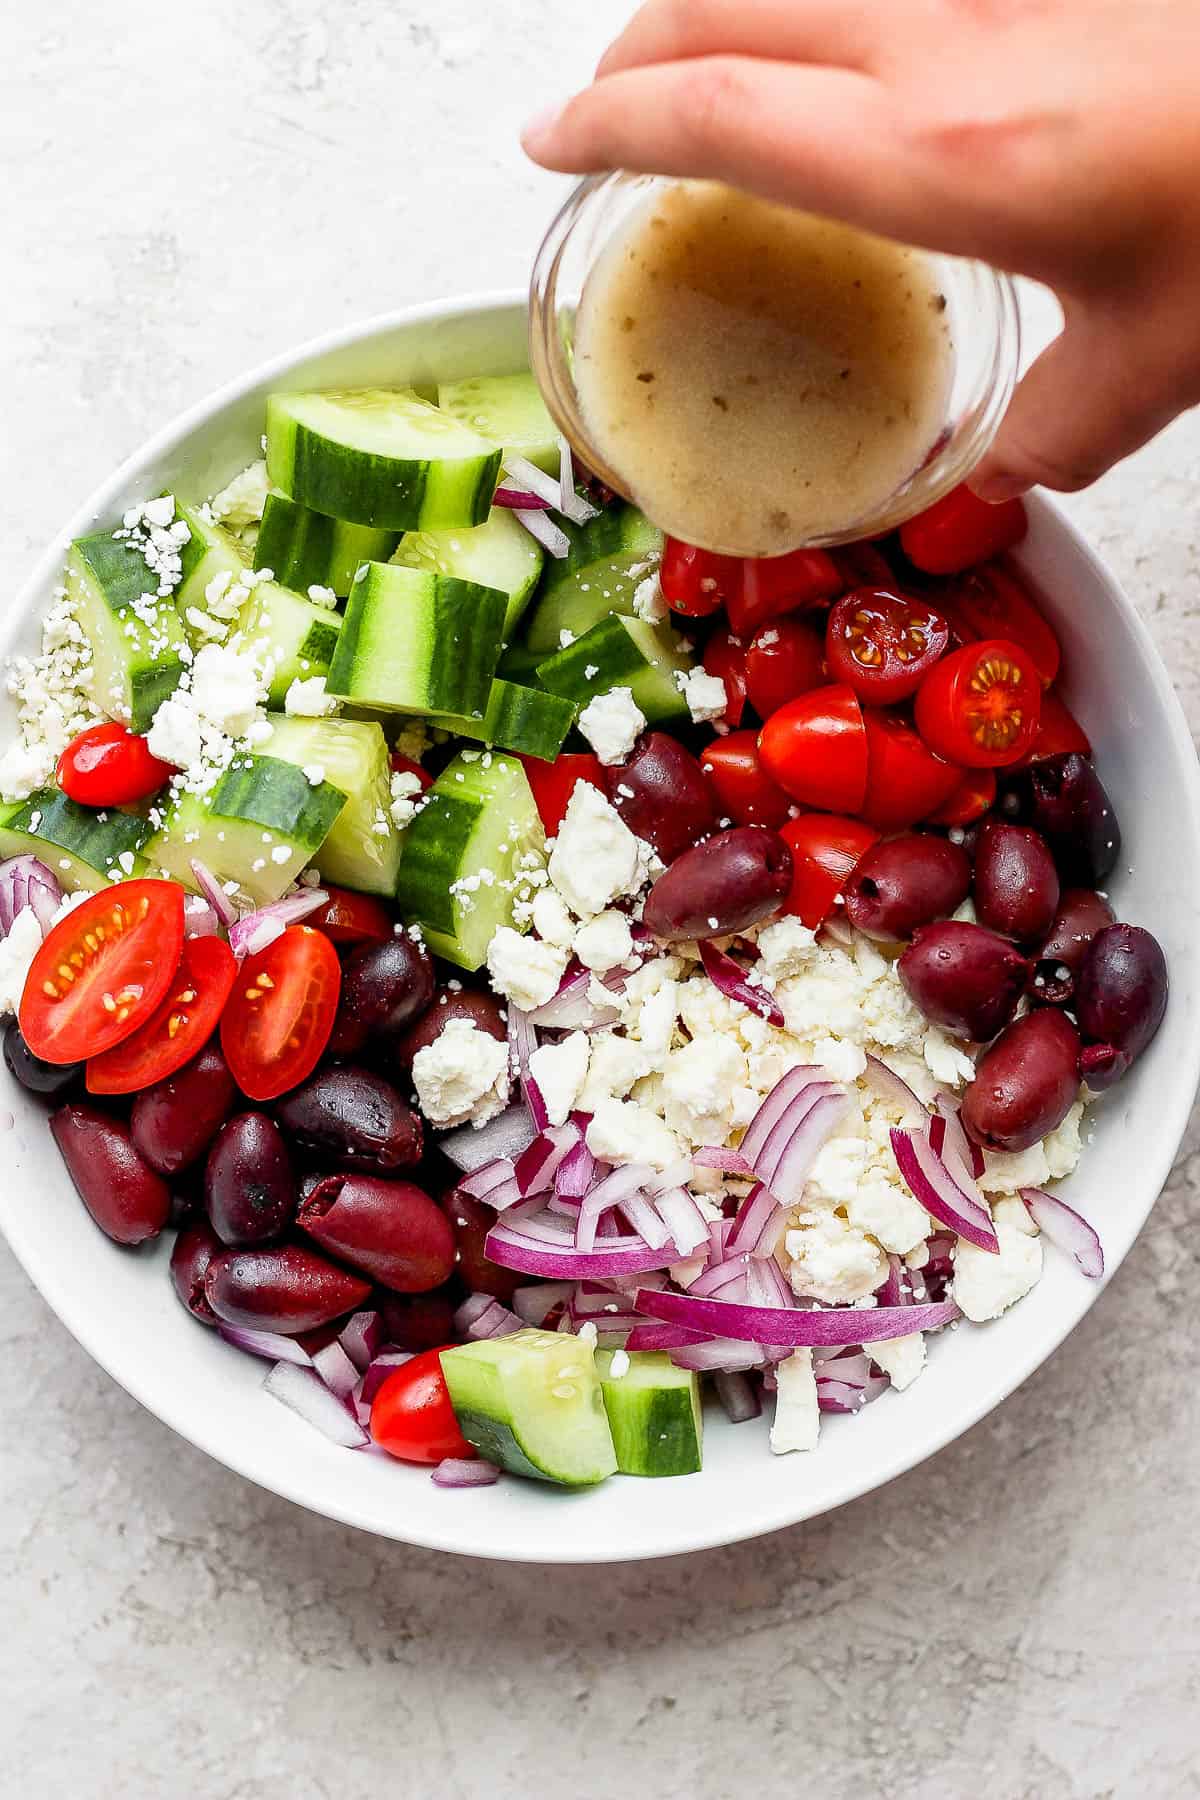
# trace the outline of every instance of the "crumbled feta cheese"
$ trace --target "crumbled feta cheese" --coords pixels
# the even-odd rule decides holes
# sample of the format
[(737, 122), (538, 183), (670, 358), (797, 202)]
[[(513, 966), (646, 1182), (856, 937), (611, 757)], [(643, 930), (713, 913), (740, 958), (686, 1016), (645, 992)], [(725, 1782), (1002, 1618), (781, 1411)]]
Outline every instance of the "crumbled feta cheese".
[(590, 783), (579, 781), (574, 788), (549, 861), (549, 877), (569, 907), (580, 918), (590, 918), (603, 911), (619, 896), (638, 892), (648, 877), (650, 849), (630, 831), (606, 797)]
[(703, 667), (698, 666), (690, 670), (677, 672), (676, 681), (687, 703), (693, 720), (698, 723), (715, 721), (723, 718), (727, 709), (728, 698), (724, 682), (721, 678), (708, 673)]
[(402, 725), (394, 741), (394, 750), (412, 761), (420, 762), (431, 746), (432, 741), (424, 720), (412, 719)]
[(651, 624), (665, 623), (669, 616), (669, 610), (658, 574), (654, 572), (638, 582), (633, 592), (633, 606), (635, 616)]
[(682, 1147), (674, 1134), (650, 1108), (636, 1101), (605, 1098), (597, 1102), (586, 1135), (588, 1147), (597, 1159), (619, 1164), (633, 1162), (646, 1163), (657, 1169), (666, 1169), (682, 1158)]
[(530, 1073), (542, 1095), (551, 1126), (563, 1124), (574, 1107), (587, 1078), (590, 1049), (587, 1033), (578, 1029), (558, 1043), (541, 1045), (530, 1055)]
[(412, 1063), (412, 1076), (421, 1112), (433, 1126), (456, 1126), (470, 1122), (479, 1127), (498, 1114), (508, 1102), (510, 1083), (508, 1045), (483, 1031), (470, 1019), (449, 1018), (434, 1042), (417, 1051)]
[[(875, 1239), (885, 1250), (900, 1254), (907, 1254), (923, 1243), (933, 1227), (930, 1217), (906, 1188), (884, 1170), (872, 1169), (865, 1174), (845, 1204), (848, 1220), (857, 1230)], [(886, 1154), (891, 1158), (890, 1147)]]
[(1083, 1148), (1080, 1130), (1084, 1109), (1082, 1102), (1076, 1102), (1058, 1127), (1043, 1140), (1043, 1148), (1046, 1159), (1049, 1179), (1056, 1180), (1064, 1178), (1073, 1172), (1079, 1161)]
[(870, 1357), (890, 1379), (893, 1387), (901, 1391), (910, 1386), (923, 1371), (926, 1361), (926, 1346), (924, 1333), (916, 1332), (894, 1339), (873, 1342), (869, 1348)]
[(560, 631), (558, 640), (560, 649), (565, 649), (571, 647), (576, 640), (576, 634), (568, 628), (564, 627)]
[(631, 750), (646, 724), (645, 716), (635, 702), (630, 687), (617, 687), (592, 699), (579, 715), (578, 728), (591, 744), (602, 764), (610, 765), (620, 762)]
[(763, 929), (758, 936), (757, 945), (760, 955), (754, 971), (756, 981), (764, 986), (772, 986), (778, 981), (803, 973), (814, 959), (817, 949), (816, 934), (796, 917), (789, 915)]
[(887, 1258), (882, 1249), (831, 1208), (798, 1208), (795, 1226), (785, 1233), (786, 1252), (791, 1261), (789, 1276), (794, 1292), (832, 1304), (857, 1301), (874, 1292), (887, 1276)]
[(1044, 1143), (1038, 1142), (1024, 1151), (1013, 1153), (984, 1151), (984, 1171), (977, 1183), (984, 1192), (1004, 1195), (1017, 1193), (1021, 1187), (1039, 1187), (1051, 1178)]
[(816, 1449), (818, 1443), (820, 1424), (819, 1404), (811, 1349), (800, 1347), (776, 1366), (776, 1398), (774, 1418), (770, 1433), (770, 1446), (775, 1454)]
[(251, 464), (231, 480), (210, 502), (211, 515), (217, 522), (235, 529), (261, 521), (270, 487), (265, 460), (260, 459)]
[(923, 1047), (924, 1059), (931, 1073), (938, 1082), (954, 1090), (959, 1089), (971, 1081), (974, 1075), (974, 1062), (970, 1054), (935, 1027), (926, 1030)]
[(11, 744), (0, 759), (0, 795), (7, 800), (14, 801), (26, 799), (32, 793), (48, 784), (53, 776), (57, 757), (50, 744), (43, 740), (31, 743), (19, 738)]
[(993, 1221), (1000, 1247), (998, 1256), (959, 1239), (954, 1252), (954, 1275), (950, 1293), (966, 1317), (976, 1323), (996, 1318), (1031, 1290), (1043, 1272), (1043, 1247), (1023, 1202), (1009, 1198), (995, 1203)]
[(576, 929), (574, 919), (560, 895), (550, 886), (538, 890), (533, 899), (531, 913), (533, 929), (543, 941), (561, 948), (568, 949), (573, 945)]
[(560, 948), (521, 934), (508, 925), (498, 929), (492, 938), (487, 951), (487, 964), (493, 987), (508, 998), (522, 1011), (530, 1011), (551, 999), (559, 988), (567, 965), (567, 953)]
[(243, 735), (255, 720), (263, 694), (263, 685), (251, 658), (225, 646), (207, 645), (198, 652), (191, 669), (189, 690), (193, 707), (200, 716), (231, 736)]
[(319, 584), (310, 584), (307, 590), (309, 600), (317, 605), (329, 608), (337, 608), (337, 595), (332, 588)]
[(200, 762), (203, 748), (200, 721), (187, 695), (165, 699), (155, 712), (147, 737), (147, 746), (154, 756), (181, 769), (189, 768)]
[(322, 717), (336, 712), (338, 704), (337, 699), (326, 692), (326, 677), (318, 675), (302, 679), (294, 679), (286, 692), (283, 709), (288, 716)]
[(747, 1080), (747, 1059), (736, 1041), (727, 1037), (697, 1038), (669, 1055), (663, 1074), (662, 1089), (666, 1120), (675, 1133), (691, 1145), (723, 1144), (733, 1129), (733, 1099), (736, 1088)]
[(0, 1014), (17, 1013), (28, 973), (33, 960), (43, 941), (43, 930), (32, 907), (27, 906), (17, 913), (7, 934), (0, 942)]
[(389, 811), (392, 823), (400, 830), (408, 825), (419, 810), (419, 801), (424, 786), (416, 774), (406, 771), (394, 771), (390, 779), (390, 790), (391, 800)]
[(324, 765), (313, 763), (302, 765), (302, 772), (310, 785), (315, 787), (323, 784), (325, 780), (325, 770)]
[(580, 927), (574, 938), (573, 946), (576, 957), (587, 969), (603, 974), (629, 961), (633, 954), (633, 942), (628, 918), (620, 912), (609, 910), (600, 914)]
[(630, 1367), (630, 1358), (628, 1353), (622, 1349), (617, 1349), (612, 1354), (609, 1367), (609, 1379), (621, 1379), (626, 1375)]

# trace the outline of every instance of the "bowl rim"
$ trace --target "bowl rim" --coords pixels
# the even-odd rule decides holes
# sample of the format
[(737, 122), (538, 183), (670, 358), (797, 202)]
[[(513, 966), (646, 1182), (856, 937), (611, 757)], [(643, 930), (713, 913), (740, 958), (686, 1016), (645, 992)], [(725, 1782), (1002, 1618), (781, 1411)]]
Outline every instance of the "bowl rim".
[[(768, 1534), (845, 1505), (908, 1472), (980, 1422), (1051, 1357), (1100, 1296), (1128, 1250), (1111, 1263), (1102, 1282), (1085, 1282), (1081, 1305), (1066, 1308), (1051, 1328), (1006, 1366), (1001, 1380), (985, 1394), (951, 1408), (948, 1421), (861, 1473), (851, 1473), (837, 1494), (814, 1503), (799, 1484), (784, 1503), (744, 1523), (714, 1516), (701, 1527), (681, 1531), (668, 1543), (627, 1548), (573, 1546), (567, 1555), (543, 1539), (535, 1553), (506, 1544), (488, 1545), (485, 1511), (475, 1532), (448, 1507), (446, 1530), (431, 1530), (399, 1516), (394, 1531), (356, 1513), (353, 1506), (314, 1502), (305, 1492), (303, 1457), (279, 1469), (244, 1446), (219, 1443), (219, 1432), (191, 1425), (183, 1386), (177, 1407), (149, 1395), (138, 1368), (116, 1367), (111, 1335), (99, 1330), (100, 1311), (73, 1306), (57, 1289), (52, 1258), (45, 1264), (0, 1223), (0, 1229), (28, 1279), (79, 1345), (126, 1392), (177, 1435), (236, 1474), (318, 1516), (422, 1548), (493, 1560), (566, 1565), (649, 1560), (728, 1545)], [(245, 371), (194, 403), (147, 439), (91, 492), (37, 560), (7, 609), (0, 635), (0, 658), (7, 658), (23, 625), (57, 577), (69, 543), (103, 513), (136, 475), (249, 392), (307, 362), (399, 329), (527, 305), (526, 291), (495, 288), (389, 310), (310, 338)], [(1184, 711), (1149, 629), (1117, 579), (1058, 503), (1039, 492), (1030, 500), (1035, 513), (1047, 516), (1111, 596), (1143, 650), (1161, 715), (1184, 774), (1194, 838), (1200, 844), (1200, 763)], [(1200, 1037), (1197, 1033), (1144, 1159), (1147, 1200), (1133, 1237), (1140, 1233), (1166, 1182), (1188, 1123), (1200, 1079)]]

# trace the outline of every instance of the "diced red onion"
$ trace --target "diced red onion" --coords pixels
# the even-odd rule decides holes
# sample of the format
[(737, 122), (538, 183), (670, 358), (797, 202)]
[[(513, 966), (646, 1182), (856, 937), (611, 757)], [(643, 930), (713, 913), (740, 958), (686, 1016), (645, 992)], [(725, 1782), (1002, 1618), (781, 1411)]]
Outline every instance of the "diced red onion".
[(778, 1002), (771, 993), (748, 980), (745, 972), (736, 961), (706, 939), (699, 942), (701, 961), (706, 974), (715, 987), (726, 997), (742, 1004), (774, 1026), (783, 1027), (784, 1015)]
[(550, 503), (538, 495), (528, 491), (502, 485), (494, 492), (493, 504), (505, 509), (533, 511), (549, 509)]
[(439, 1463), (431, 1472), (431, 1479), (435, 1485), (445, 1488), (468, 1488), (494, 1485), (499, 1479), (501, 1473), (498, 1467), (484, 1460), (449, 1458)]
[(382, 1338), (382, 1323), (378, 1311), (364, 1310), (353, 1314), (339, 1334), (338, 1339), (349, 1358), (359, 1371), (365, 1371), (380, 1346)]
[(578, 1126), (569, 1121), (563, 1125), (545, 1129), (517, 1156), (514, 1167), (515, 1179), (522, 1195), (527, 1197), (548, 1192), (553, 1189), (557, 1171), (568, 1154), (581, 1141)]
[[(810, 1103), (797, 1099), (776, 1128), (757, 1163), (759, 1176), (771, 1189), (784, 1209), (799, 1202), (816, 1158), (845, 1111), (846, 1100), (843, 1092), (820, 1092)], [(773, 1253), (783, 1222), (777, 1221), (776, 1241), (762, 1244), (762, 1253)]]
[(678, 1347), (699, 1344), (709, 1341), (709, 1334), (670, 1324), (643, 1321), (630, 1334), (626, 1347), (630, 1351), (645, 1351), (649, 1352), (674, 1349)]
[(495, 1297), (481, 1292), (473, 1292), (458, 1306), (453, 1315), (453, 1324), (455, 1332), (461, 1335), (465, 1334), (471, 1324), (492, 1306)]
[(527, 459), (517, 454), (505, 455), (503, 462), (504, 473), (523, 489), (535, 495), (549, 507), (561, 511), (563, 498), (560, 481)]
[(743, 1284), (743, 1294), (750, 1258), (749, 1252), (740, 1254), (732, 1254), (724, 1261), (712, 1264), (698, 1276), (689, 1288), (689, 1292), (699, 1297), (711, 1297), (723, 1293), (729, 1298), (735, 1297), (726, 1291), (739, 1282)]
[(689, 1192), (684, 1187), (674, 1187), (655, 1195), (653, 1206), (667, 1228), (681, 1256), (685, 1258), (708, 1242), (708, 1224)]
[(485, 1241), (485, 1254), (500, 1266), (551, 1279), (602, 1278), (667, 1268), (674, 1257), (673, 1248), (652, 1250), (640, 1236), (619, 1236), (607, 1240), (590, 1252), (578, 1252), (568, 1238), (552, 1244), (523, 1234), (501, 1222), (492, 1229)]
[(1092, 1279), (1101, 1279), (1105, 1266), (1103, 1250), (1097, 1233), (1090, 1223), (1057, 1196), (1036, 1188), (1022, 1188), (1020, 1196), (1034, 1221), (1055, 1246), (1070, 1256), (1084, 1275)]
[(522, 1094), (536, 1129), (542, 1132), (549, 1124), (548, 1112), (542, 1095), (531, 1073), (530, 1058), (538, 1046), (537, 1031), (528, 1014), (510, 1003), (508, 1007), (507, 1032), (512, 1073), (518, 1078)]
[(894, 1253), (888, 1253), (889, 1270), (886, 1279), (875, 1292), (879, 1305), (887, 1307), (899, 1307), (909, 1303), (909, 1288), (902, 1275), (904, 1266), (899, 1256)]
[(835, 1379), (851, 1387), (862, 1390), (866, 1388), (871, 1378), (871, 1366), (868, 1356), (862, 1351), (852, 1351), (824, 1360), (813, 1359), (817, 1380)]
[(581, 1201), (596, 1183), (596, 1160), (582, 1137), (567, 1153), (555, 1174), (555, 1193), (562, 1200)]
[(215, 909), (207, 899), (196, 896), (189, 896), (184, 908), (184, 938), (198, 938), (220, 935), (221, 924)]
[(746, 1131), (740, 1149), (741, 1154), (755, 1169), (758, 1155), (765, 1145), (773, 1130), (789, 1107), (812, 1083), (825, 1079), (823, 1071), (815, 1066), (799, 1065), (786, 1073), (764, 1099)]
[(716, 1337), (700, 1343), (673, 1348), (669, 1353), (672, 1362), (678, 1366), (702, 1372), (722, 1370), (731, 1372), (744, 1370), (760, 1366), (764, 1360), (764, 1352), (760, 1344), (726, 1337)]
[(45, 935), (63, 898), (63, 889), (57, 877), (46, 864), (32, 854), (23, 854), (0, 861), (0, 935), (7, 935), (19, 913), (27, 907), (32, 910)]
[(514, 1180), (514, 1165), (510, 1159), (502, 1157), (486, 1163), (466, 1175), (458, 1184), (464, 1193), (478, 1199), (487, 1199), (492, 1191)]
[(389, 1376), (412, 1359), (412, 1353), (397, 1349), (385, 1350), (375, 1356), (364, 1373), (359, 1397), (362, 1403), (369, 1407), (383, 1384)]
[(563, 531), (549, 517), (547, 512), (538, 510), (521, 508), (513, 509), (512, 516), (554, 557), (559, 560), (566, 559), (570, 550), (570, 542)]
[(728, 1240), (732, 1232), (733, 1220), (724, 1217), (709, 1223), (709, 1261), (720, 1262), (726, 1258)]
[(557, 993), (550, 1000), (526, 1014), (536, 1028), (559, 1030), (589, 1029), (613, 1023), (619, 1016), (618, 1008), (596, 1007), (589, 997), (592, 975), (584, 967), (567, 971)]
[(296, 1340), (278, 1333), (218, 1322), (218, 1334), (233, 1346), (254, 1355), (276, 1362), (285, 1362), (301, 1367), (312, 1368), (313, 1358)]
[(969, 1242), (984, 1250), (999, 1254), (999, 1244), (989, 1213), (977, 1191), (973, 1194), (965, 1187), (966, 1175), (962, 1169), (951, 1170), (933, 1148), (929, 1138), (924, 1133), (911, 1133), (900, 1127), (891, 1129), (890, 1137), (899, 1172), (919, 1202), (931, 1216)]
[(745, 1254), (768, 1254), (766, 1250), (759, 1250), (760, 1243), (772, 1233), (778, 1218), (785, 1215), (774, 1195), (764, 1184), (758, 1183), (743, 1200), (736, 1215), (727, 1241), (726, 1250), (729, 1256)]
[(939, 1328), (960, 1316), (954, 1302), (904, 1308), (860, 1308), (764, 1309), (680, 1294), (642, 1289), (637, 1293), (637, 1310), (655, 1318), (719, 1336), (761, 1343), (767, 1341), (798, 1347), (846, 1342), (852, 1332), (852, 1342), (865, 1343)]
[(730, 1174), (746, 1177), (753, 1177), (755, 1169), (740, 1150), (728, 1149), (717, 1146), (706, 1146), (696, 1149), (692, 1154), (692, 1162), (699, 1167), (714, 1168)]
[(582, 525), (599, 514), (600, 508), (576, 492), (574, 464), (571, 448), (565, 436), (559, 436), (560, 465), (559, 489), (560, 493), (559, 510), (573, 522)]
[(304, 889), (237, 919), (229, 927), (229, 944), (237, 958), (259, 954), (290, 925), (301, 921), (326, 904), (329, 893), (319, 887)]
[(672, 1247), (674, 1254), (678, 1255), (678, 1246), (674, 1244), (670, 1228), (646, 1195), (639, 1193), (633, 1193), (625, 1197), (620, 1204), (629, 1226), (653, 1248)]
[(735, 1424), (747, 1421), (761, 1415), (761, 1398), (757, 1386), (749, 1380), (744, 1373), (727, 1370), (718, 1370), (715, 1374), (715, 1388), (722, 1407), (731, 1423)]
[(533, 1327), (541, 1327), (548, 1316), (557, 1306), (570, 1301), (575, 1285), (569, 1282), (549, 1282), (516, 1288), (513, 1294), (513, 1309), (524, 1324)]
[(236, 923), (237, 913), (230, 897), (214, 873), (203, 862), (192, 858), (190, 865), (194, 879), (204, 896), (214, 908), (222, 925), (228, 929)]
[(361, 1372), (338, 1340), (334, 1339), (312, 1355), (313, 1368), (327, 1387), (343, 1401), (348, 1401), (358, 1385)]
[(497, 1300), (488, 1296), (489, 1302), (466, 1326), (457, 1327), (470, 1341), (479, 1341), (511, 1335), (522, 1328), (523, 1320)]
[(892, 1069), (878, 1057), (867, 1052), (863, 1079), (879, 1099), (900, 1109), (902, 1123), (908, 1128), (917, 1128), (924, 1125), (927, 1118), (926, 1109), (910, 1086)]
[[(582, 1201), (577, 1219), (574, 1244), (579, 1252), (589, 1252), (596, 1241), (600, 1216), (614, 1207), (632, 1202), (653, 1172), (647, 1165), (629, 1164), (615, 1169), (592, 1188)], [(669, 1243), (669, 1233), (648, 1206), (642, 1220), (648, 1216), (651, 1222), (651, 1237), (642, 1239), (653, 1249), (660, 1249)]]
[(314, 1369), (299, 1367), (293, 1363), (280, 1361), (274, 1365), (262, 1383), (265, 1390), (333, 1442), (345, 1448), (362, 1448), (370, 1443), (369, 1435), (348, 1407), (321, 1379)]
[(462, 1171), (471, 1173), (500, 1158), (514, 1159), (533, 1141), (537, 1131), (527, 1107), (519, 1101), (478, 1128), (468, 1125), (455, 1130), (438, 1140), (438, 1148)]
[(962, 1124), (958, 1102), (941, 1092), (936, 1099), (934, 1116), (926, 1123), (930, 1142), (935, 1151), (953, 1170), (956, 1165), (973, 1182), (978, 1182), (985, 1170), (985, 1161), (982, 1149), (969, 1139)]

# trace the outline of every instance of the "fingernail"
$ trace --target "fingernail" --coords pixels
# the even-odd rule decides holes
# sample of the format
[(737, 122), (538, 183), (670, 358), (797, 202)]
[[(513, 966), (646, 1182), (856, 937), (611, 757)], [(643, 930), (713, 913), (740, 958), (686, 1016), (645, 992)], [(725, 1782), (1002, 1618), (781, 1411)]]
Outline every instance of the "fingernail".
[(521, 132), (521, 142), (526, 151), (535, 155), (548, 144), (566, 108), (566, 102), (560, 102), (541, 111), (526, 123)]
[(1000, 504), (1022, 496), (1029, 491), (1031, 483), (1015, 474), (1000, 472), (991, 473), (984, 471), (970, 477), (967, 484), (970, 490), (978, 498), (990, 504)]

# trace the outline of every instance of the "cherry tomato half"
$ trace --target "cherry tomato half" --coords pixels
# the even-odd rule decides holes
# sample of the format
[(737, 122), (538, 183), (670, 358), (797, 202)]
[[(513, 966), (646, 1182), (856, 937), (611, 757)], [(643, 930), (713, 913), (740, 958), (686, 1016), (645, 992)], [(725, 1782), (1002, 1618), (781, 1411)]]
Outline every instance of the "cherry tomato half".
[(740, 826), (757, 825), (776, 828), (788, 817), (791, 805), (788, 795), (763, 771), (758, 752), (758, 731), (745, 729), (714, 740), (701, 753), (700, 760), (714, 790), (719, 811)]
[(961, 642), (1001, 639), (1021, 646), (1032, 660), (1043, 685), (1048, 688), (1056, 678), (1061, 664), (1061, 651), (1057, 637), (1040, 610), (1026, 580), (1008, 562), (998, 560), (974, 571), (951, 584), (946, 602), (946, 612)]
[(867, 743), (862, 708), (852, 689), (843, 683), (815, 688), (778, 709), (764, 725), (759, 737), (759, 756), (765, 770), (794, 800), (811, 807), (849, 815), (861, 811), (867, 784)]
[(335, 943), (357, 943), (367, 941), (386, 941), (393, 936), (395, 915), (380, 899), (323, 883), (328, 899), (320, 910), (308, 916), (306, 923), (323, 933)]
[(260, 1101), (271, 1100), (301, 1082), (315, 1066), (331, 1035), (341, 984), (341, 966), (331, 941), (321, 932), (301, 925), (289, 927), (260, 953), (243, 961), (220, 1023), (221, 1046), (236, 1083), (249, 1098)]
[(815, 930), (828, 916), (862, 856), (878, 841), (881, 833), (860, 820), (831, 814), (811, 813), (785, 823), (780, 830), (793, 855), (793, 883), (783, 910), (800, 918), (803, 924)]
[(828, 553), (819, 549), (802, 549), (780, 557), (743, 560), (740, 587), (727, 598), (726, 609), (732, 631), (748, 640), (765, 622), (791, 612), (812, 607), (831, 599), (842, 591), (844, 583), (836, 565)]
[(1064, 703), (1054, 692), (1043, 692), (1038, 730), (1032, 745), (1021, 761), (1021, 767), (1069, 753), (1076, 753), (1086, 756), (1091, 756), (1091, 743), (1085, 731)]
[(741, 581), (741, 559), (705, 551), (668, 536), (665, 541), (660, 574), (660, 582), (664, 597), (672, 610), (690, 618), (707, 617), (721, 609)]
[(429, 1349), (397, 1368), (379, 1387), (371, 1407), (370, 1428), (373, 1441), (393, 1457), (417, 1464), (436, 1464), (448, 1458), (474, 1458), (475, 1450), (460, 1433), (440, 1363), (440, 1349)]
[(95, 725), (80, 733), (61, 754), (57, 766), (57, 780), (64, 793), (80, 804), (97, 808), (130, 805), (159, 791), (178, 772), (174, 766), (151, 755), (146, 738), (130, 732), (124, 724), (113, 722)]
[(966, 645), (943, 659), (926, 675), (915, 701), (915, 721), (922, 738), (932, 751), (965, 767), (1000, 767), (1019, 761), (1034, 743), (1039, 725), (1042, 690), (1032, 659), (1018, 646), (1000, 639)]
[(398, 752), (393, 752), (390, 757), (390, 767), (394, 773), (405, 773), (417, 777), (424, 791), (432, 785), (434, 778), (419, 762)]
[(836, 601), (827, 621), (825, 648), (831, 678), (848, 683), (862, 699), (881, 705), (895, 704), (915, 692), (926, 672), (947, 652), (951, 630), (945, 618), (925, 601), (899, 593), (893, 588), (860, 588)]
[(962, 772), (962, 779), (944, 803), (925, 816), (927, 823), (948, 827), (963, 827), (973, 823), (985, 815), (995, 802), (998, 781), (992, 769), (975, 769)]
[(553, 764), (531, 756), (520, 756), (544, 828), (548, 836), (556, 836), (577, 782), (583, 780), (604, 791), (603, 767), (597, 756), (591, 753), (559, 754)]
[(859, 542), (834, 548), (830, 553), (842, 579), (843, 589), (850, 590), (861, 587), (881, 587), (889, 590), (895, 587), (896, 577), (884, 553), (874, 541), (864, 540)]
[(724, 721), (731, 729), (740, 725), (744, 714), (747, 695), (747, 653), (744, 641), (727, 630), (716, 632), (709, 640), (704, 651), (703, 664), (706, 672), (723, 680), (726, 689), (727, 703)]
[(933, 754), (911, 726), (895, 714), (871, 708), (864, 708), (868, 763), (866, 794), (860, 810), (862, 816), (882, 830), (898, 830), (916, 823), (945, 803), (962, 779), (964, 771)]
[(955, 574), (1008, 550), (1023, 539), (1029, 526), (1025, 507), (1020, 498), (994, 505), (979, 499), (969, 488), (962, 484), (926, 510), (900, 527), (900, 544), (914, 566), (930, 574)]
[(93, 1094), (119, 1094), (136, 1092), (171, 1075), (200, 1052), (215, 1029), (238, 973), (233, 951), (221, 938), (206, 936), (184, 940), (179, 966), (162, 1002), (138, 1030), (101, 1055), (90, 1058), (86, 1068), (86, 1087)]
[(787, 701), (825, 682), (825, 645), (818, 627), (803, 618), (786, 617), (765, 625), (755, 635), (746, 654), (746, 678), (750, 701), (761, 718), (765, 719)]
[(173, 980), (180, 958), (184, 927), (184, 891), (177, 883), (168, 880), (140, 879), (116, 884), (89, 897), (52, 928), (32, 961), (19, 1008), (20, 1030), (33, 1054), (51, 1063), (77, 1062), (99, 1054), (131, 1035), (153, 1014)]

